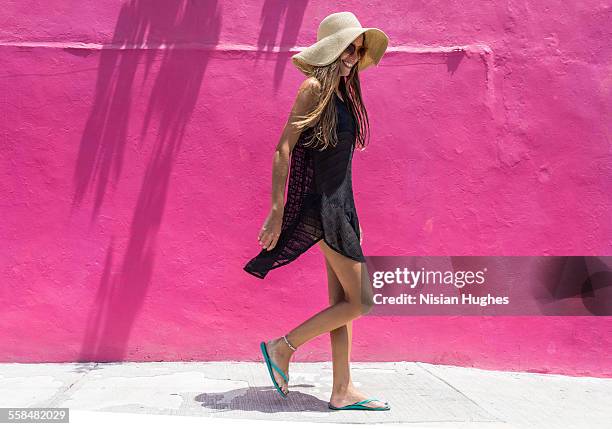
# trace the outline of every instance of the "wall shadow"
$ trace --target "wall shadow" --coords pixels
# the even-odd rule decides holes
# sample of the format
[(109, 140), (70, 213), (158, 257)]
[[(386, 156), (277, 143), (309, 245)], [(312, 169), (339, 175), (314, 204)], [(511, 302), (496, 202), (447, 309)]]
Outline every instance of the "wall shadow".
[[(289, 49), (295, 46), (297, 41), (308, 0), (294, 0), (290, 1), (280, 0), (266, 0), (262, 8), (260, 16), (260, 31), (257, 43), (258, 50), (257, 57), (261, 55), (275, 55), (276, 59), (273, 78), (273, 85), (275, 93), (278, 89), (282, 81), (285, 68), (293, 54)], [(278, 42), (277, 41), (280, 24), (284, 19), (283, 31)], [(280, 52), (274, 54), (274, 47), (278, 44)], [(316, 28), (314, 28), (313, 42), (316, 41)]]
[[(196, 42), (214, 46), (218, 44), (221, 22), (217, 1), (194, 2), (189, 0), (154, 2), (133, 0), (123, 5), (119, 14), (111, 44), (101, 50), (94, 102), (82, 136), (74, 176), (75, 192), (72, 207), (80, 206), (88, 192), (93, 193), (92, 222), (97, 218), (110, 184), (116, 185), (123, 169), (128, 126), (131, 120), (131, 98), (136, 95), (135, 78), (154, 80), (140, 132), (140, 142), (153, 145), (138, 195), (123, 256), (115, 269), (115, 239), (111, 238), (93, 307), (87, 321), (85, 335), (77, 361), (123, 361), (132, 326), (147, 293), (153, 271), (157, 237), (170, 187), (170, 177), (189, 121), (198, 98), (211, 51), (181, 48), (180, 42)], [(147, 49), (136, 46), (130, 49), (121, 48), (143, 44)]]

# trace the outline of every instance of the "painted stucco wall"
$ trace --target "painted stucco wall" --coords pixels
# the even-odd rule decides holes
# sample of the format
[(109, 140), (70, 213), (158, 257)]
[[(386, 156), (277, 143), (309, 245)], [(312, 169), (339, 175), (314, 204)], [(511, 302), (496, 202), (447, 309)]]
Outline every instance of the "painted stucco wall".
[[(0, 209), (1, 215), (0, 362), (26, 362), (178, 360), (260, 360), (258, 342), (283, 334), (327, 305), (324, 260), (317, 245), (292, 264), (272, 271), (263, 282), (241, 269), (260, 249), (256, 237), (270, 204), (272, 154), (303, 76), (289, 62), (296, 48), (314, 43), (318, 22), (329, 13), (346, 9), (347, 2), (311, 1), (73, 2), (4, 1), (0, 29), (2, 65), (0, 84)], [(356, 203), (364, 233), (365, 255), (600, 255), (612, 253), (610, 110), (612, 74), (611, 5), (600, 1), (374, 1), (349, 4), (364, 26), (380, 27), (391, 37), (389, 49), (378, 67), (366, 70), (361, 77), (372, 130), (369, 149), (355, 154), (353, 173)], [(366, 317), (354, 321), (353, 361), (419, 361), (493, 369), (612, 376), (612, 321), (610, 317)], [(324, 335), (303, 346), (293, 358), (298, 361), (330, 360), (329, 337)]]

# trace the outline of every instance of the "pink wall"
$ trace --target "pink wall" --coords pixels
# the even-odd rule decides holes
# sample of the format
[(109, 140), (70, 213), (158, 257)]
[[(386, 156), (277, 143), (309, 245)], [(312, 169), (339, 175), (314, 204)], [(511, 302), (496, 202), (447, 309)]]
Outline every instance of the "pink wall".
[[(0, 82), (1, 265), (0, 362), (38, 362), (142, 360), (260, 360), (258, 341), (282, 334), (327, 305), (323, 255), (316, 246), (294, 263), (271, 272), (263, 281), (245, 273), (241, 267), (260, 249), (255, 238), (269, 206), (272, 154), (302, 76), (290, 63), (291, 47), (312, 44), (320, 19), (347, 6), (327, 1), (126, 2), (122, 6), (113, 1), (50, 2), (4, 1), (0, 36), (3, 64)], [(392, 39), (381, 65), (362, 74), (365, 101), (371, 118), (372, 145), (353, 160), (355, 197), (363, 230), (365, 255), (598, 255), (611, 253), (610, 95), (612, 58), (609, 4), (597, 1), (416, 2), (376, 0), (351, 7), (364, 26), (380, 26)], [(498, 369), (612, 377), (612, 317), (365, 317), (355, 322), (353, 359), (357, 361), (415, 361)], [(328, 335), (305, 345), (294, 359), (305, 361), (330, 360)]]

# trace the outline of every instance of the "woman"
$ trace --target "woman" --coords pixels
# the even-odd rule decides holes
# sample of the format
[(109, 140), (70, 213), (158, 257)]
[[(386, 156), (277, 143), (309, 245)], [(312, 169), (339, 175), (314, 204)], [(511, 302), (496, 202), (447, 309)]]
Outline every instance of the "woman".
[[(333, 358), (333, 388), (328, 407), (334, 409), (390, 410), (387, 403), (368, 397), (352, 384), (349, 365), (352, 334), (352, 320), (368, 312), (373, 305), (371, 285), (361, 247), (362, 235), (353, 199), (351, 168), (353, 151), (357, 144), (363, 150), (369, 126), (367, 113), (362, 102), (358, 72), (380, 61), (388, 45), (388, 37), (378, 28), (364, 28), (350, 11), (328, 15), (319, 25), (316, 43), (292, 57), (292, 63), (308, 77), (302, 84), (274, 156), (271, 209), (257, 237), (263, 250), (243, 268), (262, 280), (270, 270), (289, 263), (317, 243), (324, 254), (327, 274), (330, 306), (312, 317), (282, 337), (259, 344), (274, 386), (284, 398), (288, 392), (288, 368), (290, 359), (299, 346), (324, 332), (330, 332)], [(287, 200), (283, 207), (289, 155), (291, 161)]]

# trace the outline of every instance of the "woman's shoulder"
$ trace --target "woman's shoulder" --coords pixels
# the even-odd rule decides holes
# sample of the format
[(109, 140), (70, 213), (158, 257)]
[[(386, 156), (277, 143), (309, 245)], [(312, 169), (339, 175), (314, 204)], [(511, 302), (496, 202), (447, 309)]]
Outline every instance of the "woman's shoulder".
[(298, 95), (305, 101), (311, 102), (318, 99), (320, 96), (321, 88), (321, 84), (316, 77), (309, 77), (301, 82), (298, 92)]
[(307, 89), (313, 91), (320, 91), (321, 89), (321, 84), (317, 78), (313, 76), (310, 76), (303, 80), (300, 86), (301, 89)]
[(304, 115), (312, 110), (317, 104), (320, 97), (321, 86), (318, 80), (313, 77), (307, 77), (301, 84), (296, 97), (292, 111), (298, 115)]

